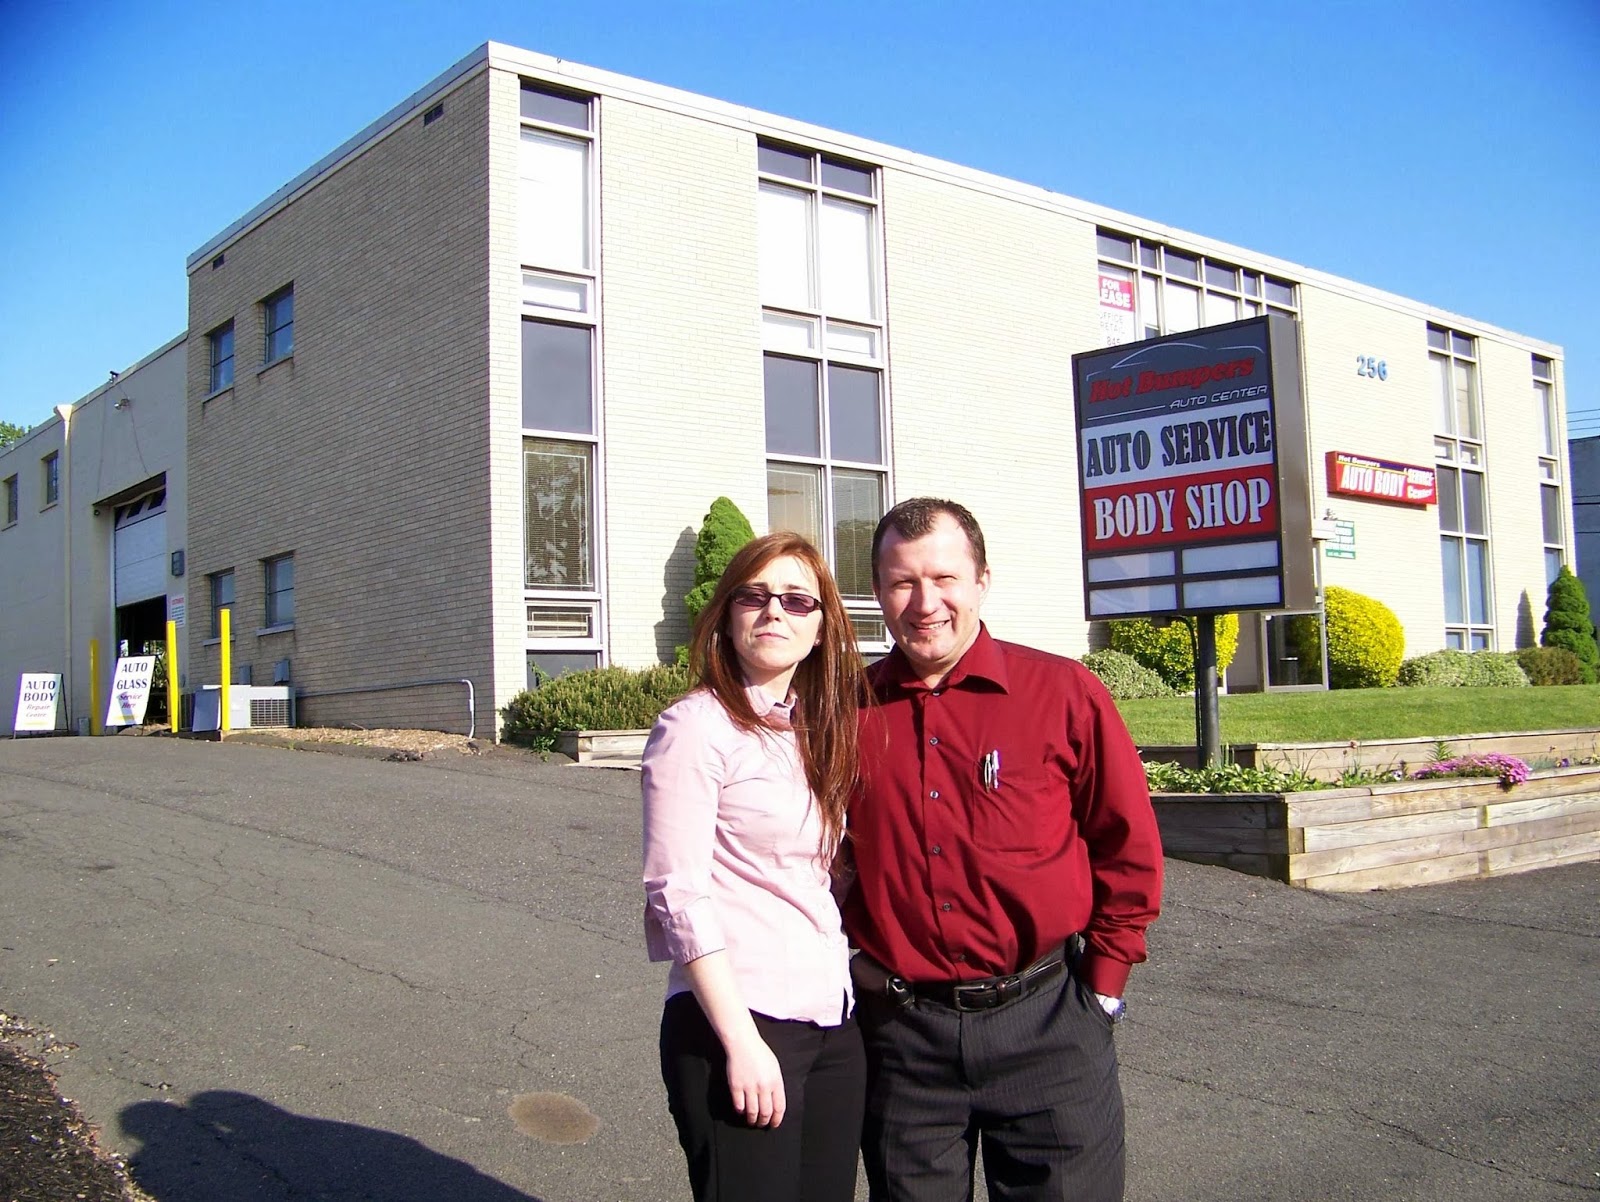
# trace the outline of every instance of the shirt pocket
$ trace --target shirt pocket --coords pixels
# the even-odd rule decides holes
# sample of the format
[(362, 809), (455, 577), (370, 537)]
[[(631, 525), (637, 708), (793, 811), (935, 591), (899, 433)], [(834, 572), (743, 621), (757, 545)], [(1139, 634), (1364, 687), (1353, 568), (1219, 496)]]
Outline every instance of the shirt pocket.
[(982, 850), (1007, 853), (1031, 853), (1054, 850), (1060, 846), (1070, 823), (1070, 801), (1065, 780), (1043, 767), (1026, 770), (1006, 770), (1002, 767), (1001, 779), (993, 789), (984, 789), (980, 783), (973, 793), (971, 825), (974, 844)]

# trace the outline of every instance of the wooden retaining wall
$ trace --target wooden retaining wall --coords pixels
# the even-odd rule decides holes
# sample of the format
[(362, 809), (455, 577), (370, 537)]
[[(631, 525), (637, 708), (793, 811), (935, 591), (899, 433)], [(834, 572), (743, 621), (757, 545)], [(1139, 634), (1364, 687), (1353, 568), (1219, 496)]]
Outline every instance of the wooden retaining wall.
[(1312, 889), (1347, 891), (1389, 888), (1522, 871), (1534, 868), (1600, 858), (1600, 766), (1547, 770), (1507, 790), (1496, 781), (1473, 779), (1418, 781), (1293, 794), (1205, 795), (1158, 794), (1153, 797), (1166, 853), (1176, 858), (1218, 865)]
[[(1387, 740), (1286, 743), (1234, 744), (1226, 748), (1230, 759), (1243, 766), (1299, 770), (1318, 778), (1334, 780), (1345, 770), (1382, 771), (1403, 766), (1409, 771), (1422, 767), (1432, 759), (1438, 740), (1430, 736)], [(1447, 738), (1452, 755), (1495, 753), (1517, 756), (1526, 760), (1567, 758), (1572, 760), (1600, 755), (1600, 728), (1573, 729), (1460, 735)], [(1140, 746), (1141, 755), (1147, 762), (1172, 761), (1192, 767), (1196, 762), (1196, 747), (1189, 745)]]

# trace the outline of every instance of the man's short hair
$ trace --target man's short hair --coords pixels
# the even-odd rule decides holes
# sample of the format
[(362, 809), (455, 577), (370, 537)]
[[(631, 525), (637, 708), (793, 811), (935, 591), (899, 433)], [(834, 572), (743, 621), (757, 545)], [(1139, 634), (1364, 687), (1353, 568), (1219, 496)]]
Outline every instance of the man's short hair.
[(917, 497), (900, 502), (885, 513), (875, 528), (871, 549), (871, 564), (874, 582), (877, 578), (881, 545), (890, 529), (904, 539), (913, 540), (928, 534), (941, 516), (948, 516), (956, 522), (966, 535), (977, 575), (981, 575), (987, 567), (985, 540), (982, 531), (972, 513), (962, 505), (951, 500), (929, 497)]

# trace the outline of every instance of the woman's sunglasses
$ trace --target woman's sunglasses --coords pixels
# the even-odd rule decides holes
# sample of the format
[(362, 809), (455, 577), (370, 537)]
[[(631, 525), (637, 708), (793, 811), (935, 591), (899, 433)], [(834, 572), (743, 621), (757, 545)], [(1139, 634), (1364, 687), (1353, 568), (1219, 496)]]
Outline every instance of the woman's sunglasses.
[(760, 610), (765, 609), (775, 597), (784, 611), (793, 616), (806, 616), (816, 611), (822, 604), (820, 600), (803, 593), (773, 593), (758, 586), (742, 586), (732, 591), (731, 602), (741, 607)]

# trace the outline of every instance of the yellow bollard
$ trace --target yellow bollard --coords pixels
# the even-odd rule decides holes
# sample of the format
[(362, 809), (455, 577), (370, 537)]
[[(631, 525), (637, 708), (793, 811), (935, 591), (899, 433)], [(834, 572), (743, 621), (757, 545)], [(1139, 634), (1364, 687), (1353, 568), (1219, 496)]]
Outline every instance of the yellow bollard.
[(166, 624), (166, 652), (169, 717), (169, 730), (176, 735), (180, 727), (180, 702), (176, 631), (176, 621), (169, 620)]
[(221, 672), (219, 734), (225, 734), (231, 730), (230, 714), (231, 664), (231, 607), (224, 607), (219, 611), (220, 625), (220, 656)]
[(100, 711), (100, 698), (98, 689), (99, 675), (99, 661), (98, 640), (90, 638), (89, 645), (89, 727), (91, 735), (98, 736), (102, 733), (102, 723)]

